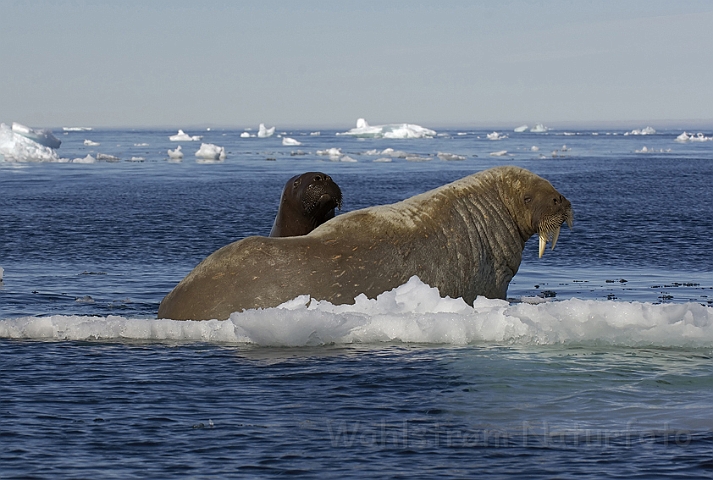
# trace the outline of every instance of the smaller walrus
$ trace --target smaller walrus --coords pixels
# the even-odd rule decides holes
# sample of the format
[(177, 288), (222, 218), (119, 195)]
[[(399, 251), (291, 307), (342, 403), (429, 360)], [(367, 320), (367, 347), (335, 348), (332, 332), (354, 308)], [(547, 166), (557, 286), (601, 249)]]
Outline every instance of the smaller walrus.
[(339, 187), (330, 176), (320, 172), (309, 172), (290, 178), (284, 188), (280, 201), (279, 208), (269, 237), (286, 237), (306, 235), (317, 227), (335, 216), (335, 208), (341, 209), (342, 201), (342, 194)]
[(180, 320), (228, 319), (231, 313), (251, 309), (275, 307), (300, 295), (337, 304), (353, 304), (358, 295), (363, 294), (370, 298), (402, 285), (415, 274), (425, 283), (438, 289), (441, 296), (460, 297), (470, 305), (479, 296), (506, 299), (508, 285), (518, 270), (526, 242), (533, 235), (539, 236), (539, 255), (543, 254), (548, 241), (555, 246), (563, 223), (573, 226), (572, 204), (546, 180), (522, 168), (502, 166), (480, 172), (397, 203), (356, 210), (334, 218), (306, 235), (287, 238), (249, 237), (223, 247), (206, 258), (163, 299), (158, 310), (158, 317)]

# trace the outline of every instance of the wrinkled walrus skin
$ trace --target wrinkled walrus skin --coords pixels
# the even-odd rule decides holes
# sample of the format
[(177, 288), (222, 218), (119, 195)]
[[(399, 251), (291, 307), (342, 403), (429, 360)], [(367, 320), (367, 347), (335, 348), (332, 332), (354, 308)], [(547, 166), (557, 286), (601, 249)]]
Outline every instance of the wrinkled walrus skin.
[(572, 226), (573, 216), (570, 202), (555, 190), (549, 182), (523, 168), (504, 166), (483, 171), (397, 203), (358, 210), (338, 216), (304, 236), (281, 238), (249, 237), (223, 247), (206, 258), (164, 298), (159, 308), (158, 317), (180, 320), (227, 319), (231, 313), (249, 309), (274, 307), (303, 294), (337, 304), (353, 304), (355, 297), (362, 293), (371, 298), (401, 285), (414, 275), (429, 285), (437, 288), (442, 296), (461, 297), (471, 305), (478, 295), (504, 300), (509, 283), (518, 270), (526, 240), (536, 233), (540, 235), (540, 256), (549, 238), (554, 248), (562, 223)]

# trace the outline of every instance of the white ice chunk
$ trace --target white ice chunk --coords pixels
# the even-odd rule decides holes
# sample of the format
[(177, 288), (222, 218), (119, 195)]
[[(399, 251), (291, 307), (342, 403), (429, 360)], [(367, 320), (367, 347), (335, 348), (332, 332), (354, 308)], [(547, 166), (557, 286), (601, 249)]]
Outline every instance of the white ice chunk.
[(208, 160), (224, 160), (226, 157), (225, 149), (216, 145), (208, 143), (202, 143), (200, 148), (195, 154), (196, 157)]
[(537, 133), (543, 133), (549, 130), (549, 128), (545, 127), (542, 123), (538, 123), (536, 126), (530, 129), (530, 132)]
[(713, 137), (706, 137), (703, 133), (699, 133), (695, 135), (693, 134), (688, 135), (685, 131), (674, 140), (677, 142), (683, 143), (690, 142), (696, 142), (696, 141), (700, 142), (709, 141), (713, 140)]
[(636, 129), (629, 132), (624, 133), (625, 136), (630, 135), (652, 135), (656, 133), (655, 129), (651, 127), (648, 126), (640, 130)]
[(202, 138), (202, 136), (191, 136), (185, 133), (183, 130), (179, 129), (177, 134), (170, 136), (169, 139), (171, 141), (200, 141)]
[(499, 134), (498, 132), (493, 132), (491, 133), (486, 135), (487, 140), (500, 140), (508, 138), (508, 136), (503, 134)]
[(523, 125), (514, 129), (514, 132), (519, 133), (525, 132), (529, 127), (527, 126), (529, 125)]
[(97, 142), (91, 140), (85, 139), (83, 143), (87, 146), (98, 146), (101, 144)]
[(7, 162), (59, 162), (60, 158), (54, 149), (39, 143), (25, 136), (13, 132), (12, 128), (4, 123), (0, 123), (0, 160)]
[(34, 129), (15, 122), (12, 123), (12, 131), (17, 134), (27, 138), (41, 145), (54, 149), (60, 148), (61, 141), (54, 136), (50, 130), (42, 129)]
[(264, 124), (262, 122), (259, 126), (259, 130), (257, 136), (260, 138), (266, 138), (270, 137), (274, 134), (275, 130), (274, 126), (270, 128), (266, 128)]
[(539, 147), (535, 146), (533, 146), (529, 149), (533, 152), (535, 152), (539, 151)]
[(436, 132), (418, 125), (410, 124), (393, 124), (370, 126), (364, 118), (359, 118), (355, 128), (343, 133), (337, 133), (337, 135), (343, 135), (352, 136), (360, 138), (378, 138), (401, 139), (424, 138), (431, 138), (436, 136)]
[(63, 127), (63, 131), (68, 132), (82, 132), (91, 131), (94, 129), (91, 127)]
[(76, 158), (72, 160), (72, 163), (89, 164), (97, 163), (96, 162), (96, 158), (92, 157), (89, 153), (86, 157), (80, 158)]
[(460, 155), (450, 153), (438, 152), (437, 155), (441, 160), (448, 161), (462, 161), (466, 160), (466, 156)]
[(500, 151), (492, 152), (488, 155), (496, 157), (506, 156), (508, 152), (506, 150), (502, 150)]
[(241, 138), (249, 138), (255, 136), (253, 135), (252, 135), (246, 131), (244, 133), (243, 131), (240, 135)]
[(181, 152), (182, 148), (179, 144), (175, 150), (168, 149), (168, 155), (170, 159), (175, 160), (180, 160), (182, 159), (184, 155), (182, 151)]
[(302, 143), (292, 138), (286, 137), (285, 136), (282, 140), (282, 145), (285, 146), (298, 146)]

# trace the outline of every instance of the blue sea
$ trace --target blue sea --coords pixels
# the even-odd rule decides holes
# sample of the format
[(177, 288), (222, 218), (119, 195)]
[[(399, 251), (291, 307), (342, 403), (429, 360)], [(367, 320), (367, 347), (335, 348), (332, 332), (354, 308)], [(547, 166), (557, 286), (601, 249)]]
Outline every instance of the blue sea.
[[(183, 129), (198, 141), (170, 141), (178, 129), (53, 129), (62, 145), (48, 161), (0, 158), (0, 478), (234, 478), (243, 477), (366, 478), (712, 478), (713, 474), (713, 145), (713, 125), (683, 142), (681, 126), (642, 130), (617, 128), (528, 130), (468, 128), (437, 129), (431, 138), (363, 138), (340, 134), (349, 129), (278, 130), (266, 139), (240, 129)], [(325, 171), (340, 185), (344, 198), (342, 211), (395, 202), (487, 168), (506, 164), (522, 166), (549, 180), (574, 205), (574, 230), (563, 230), (556, 248), (538, 259), (536, 237), (527, 242), (520, 270), (510, 285), (507, 301), (478, 298), (473, 306), (445, 297), (415, 278), (391, 292), (344, 307), (299, 299), (281, 307), (234, 314), (226, 321), (184, 322), (155, 318), (160, 300), (203, 258), (229, 242), (270, 232), (283, 186), (291, 176), (308, 171)], [(225, 159), (207, 159), (194, 156), (203, 142), (222, 147)], [(179, 161), (167, 155), (179, 145), (184, 156)]]

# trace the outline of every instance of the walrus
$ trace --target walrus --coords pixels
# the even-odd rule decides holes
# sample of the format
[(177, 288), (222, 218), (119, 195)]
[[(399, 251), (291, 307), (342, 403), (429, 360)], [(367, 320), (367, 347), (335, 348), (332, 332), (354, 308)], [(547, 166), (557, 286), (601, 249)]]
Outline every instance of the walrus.
[(454, 182), (396, 203), (357, 210), (338, 216), (304, 236), (284, 238), (249, 237), (223, 247), (206, 258), (162, 300), (157, 317), (185, 320), (227, 319), (231, 313), (252, 309), (274, 307), (303, 294), (335, 304), (353, 304), (355, 297), (363, 293), (370, 299), (403, 284), (414, 274), (431, 287), (437, 287), (442, 296), (461, 297), (471, 305), (477, 296), (505, 299), (509, 283), (518, 270), (526, 242), (534, 233), (539, 235), (539, 255), (543, 254), (548, 241), (555, 247), (562, 223), (573, 224), (573, 211), (570, 203), (546, 180), (524, 169), (511, 166), (501, 166), (470, 175)]
[(341, 209), (342, 201), (342, 194), (338, 185), (332, 180), (330, 176), (320, 172), (309, 172), (290, 178), (283, 189), (277, 214), (269, 237), (284, 237), (304, 235), (310, 232), (323, 223), (335, 216), (335, 208)]

